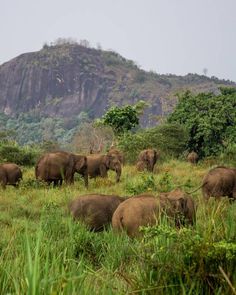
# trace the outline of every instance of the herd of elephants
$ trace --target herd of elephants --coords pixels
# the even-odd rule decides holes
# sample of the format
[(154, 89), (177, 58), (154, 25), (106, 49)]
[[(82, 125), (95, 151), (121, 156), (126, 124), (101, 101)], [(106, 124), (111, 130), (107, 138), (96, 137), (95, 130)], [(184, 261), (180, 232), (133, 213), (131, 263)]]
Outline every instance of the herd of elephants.
[[(196, 206), (194, 201), (190, 194), (186, 193), (179, 189), (176, 189), (168, 193), (161, 193), (157, 196), (147, 193), (125, 198), (117, 195), (91, 194), (80, 196), (70, 202), (69, 207), (70, 212), (75, 220), (79, 220), (86, 224), (89, 229), (93, 231), (101, 231), (110, 223), (115, 231), (121, 231), (125, 230), (130, 237), (139, 236), (139, 226), (154, 225), (163, 214), (172, 220), (177, 227), (187, 224), (193, 225), (195, 223), (196, 211)], [(44, 154), (38, 161), (35, 167), (35, 176), (37, 180), (42, 181), (48, 184), (53, 183), (54, 186), (62, 184), (63, 180), (68, 184), (73, 184), (75, 171), (83, 176), (85, 185), (88, 188), (88, 177), (93, 178), (99, 176), (106, 177), (109, 169), (116, 171), (116, 182), (120, 181), (121, 174), (124, 163), (123, 153), (112, 146), (106, 155), (92, 154), (87, 156), (61, 151), (52, 152)], [(196, 189), (202, 189), (203, 198), (207, 200), (211, 197), (219, 198), (223, 196), (227, 196), (231, 199), (236, 199), (236, 169), (223, 166), (219, 166), (210, 170), (204, 177), (201, 186)], [(4, 189), (7, 184), (17, 186), (22, 178), (22, 172), (19, 166), (13, 163), (5, 163), (0, 165), (0, 183)], [(136, 165), (137, 170), (141, 171), (145, 170), (153, 172), (154, 166), (159, 157), (159, 153), (154, 149), (147, 149), (140, 152)], [(193, 164), (197, 163), (198, 159), (197, 153), (192, 152), (187, 156), (187, 160)]]

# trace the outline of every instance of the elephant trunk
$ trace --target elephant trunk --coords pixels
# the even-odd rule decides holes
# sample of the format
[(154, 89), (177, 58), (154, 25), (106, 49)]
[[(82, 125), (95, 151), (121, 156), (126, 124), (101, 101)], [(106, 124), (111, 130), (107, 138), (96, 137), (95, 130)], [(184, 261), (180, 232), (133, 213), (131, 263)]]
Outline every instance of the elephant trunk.
[(154, 166), (154, 159), (151, 159), (149, 163), (148, 161), (148, 169), (147, 170), (151, 172), (153, 172)]
[(121, 168), (119, 165), (118, 168), (117, 166), (115, 170), (116, 174), (116, 182), (119, 182), (120, 181), (121, 173)]

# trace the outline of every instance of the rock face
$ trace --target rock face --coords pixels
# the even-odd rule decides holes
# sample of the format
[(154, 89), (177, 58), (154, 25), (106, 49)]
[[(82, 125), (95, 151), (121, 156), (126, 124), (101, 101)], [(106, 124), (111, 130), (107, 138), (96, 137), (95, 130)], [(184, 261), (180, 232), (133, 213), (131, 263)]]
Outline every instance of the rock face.
[(160, 75), (140, 70), (133, 62), (123, 58), (115, 52), (105, 51), (87, 48), (77, 44), (64, 44), (55, 46), (45, 46), (39, 52), (25, 53), (0, 66), (0, 112), (13, 117), (33, 110), (42, 116), (54, 116), (66, 118), (84, 112), (88, 113), (90, 118), (100, 117), (111, 105), (133, 104), (142, 99), (150, 103), (150, 107), (146, 109), (142, 121), (143, 126), (153, 125), (156, 121), (155, 116), (161, 116), (170, 112), (177, 101), (174, 94), (177, 90), (189, 89), (195, 91), (217, 91), (219, 85), (236, 85), (231, 81), (221, 81), (216, 78), (209, 78), (192, 74), (182, 77), (171, 75)]
[(80, 46), (61, 46), (53, 48), (47, 48), (35, 53), (30, 53), (24, 54), (4, 64), (0, 68), (0, 109), (3, 113), (14, 115), (18, 113), (29, 111), (36, 108), (45, 115), (70, 116), (74, 114), (78, 114), (83, 110), (96, 109), (99, 117), (106, 106), (108, 94), (115, 80), (105, 74), (104, 64), (101, 58), (101, 54), (96, 54), (95, 50), (90, 49)]

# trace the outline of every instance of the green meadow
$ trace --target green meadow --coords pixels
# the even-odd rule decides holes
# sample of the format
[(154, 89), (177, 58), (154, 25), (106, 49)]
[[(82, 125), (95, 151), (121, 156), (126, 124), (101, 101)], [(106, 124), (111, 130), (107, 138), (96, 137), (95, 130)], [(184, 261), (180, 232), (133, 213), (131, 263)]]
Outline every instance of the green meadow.
[(91, 179), (89, 183), (89, 189), (84, 188), (83, 180), (76, 176), (75, 185), (52, 188), (36, 182), (34, 175), (34, 168), (23, 168), (23, 180), (18, 189), (8, 186), (6, 190), (0, 189), (0, 294), (26, 294), (30, 295), (47, 294), (188, 294), (236, 294), (236, 203), (230, 204), (227, 198), (223, 198), (218, 202), (212, 198), (207, 205), (203, 201), (200, 189), (192, 194), (197, 206), (197, 218), (195, 226), (177, 229), (170, 225), (167, 219), (163, 219), (158, 226), (150, 228), (142, 228), (143, 234), (142, 238), (136, 239), (130, 239), (124, 234), (116, 234), (110, 229), (101, 233), (95, 233), (88, 231), (84, 225), (73, 221), (67, 209), (69, 201), (79, 195), (90, 193), (117, 194), (123, 196), (130, 196), (144, 192), (150, 192), (156, 195), (160, 192), (166, 192), (178, 187), (188, 192), (192, 191), (201, 184), (202, 176), (217, 163), (213, 161), (201, 162), (195, 166), (183, 161), (172, 159), (156, 165), (154, 174), (137, 172), (134, 166), (124, 166), (122, 174), (121, 183), (115, 183), (115, 175), (112, 171), (107, 179)]

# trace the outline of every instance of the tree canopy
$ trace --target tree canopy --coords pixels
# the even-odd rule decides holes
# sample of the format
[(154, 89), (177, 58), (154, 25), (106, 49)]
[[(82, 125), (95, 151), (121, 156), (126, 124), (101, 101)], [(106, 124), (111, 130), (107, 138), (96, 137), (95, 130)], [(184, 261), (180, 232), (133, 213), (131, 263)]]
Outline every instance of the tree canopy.
[(109, 109), (103, 116), (101, 120), (102, 124), (106, 125), (111, 127), (116, 135), (119, 135), (125, 132), (130, 130), (135, 127), (139, 124), (138, 111), (136, 107), (137, 106), (125, 105), (127, 106), (120, 107), (116, 106)]
[(236, 88), (226, 88), (220, 87), (221, 94), (217, 95), (210, 93), (206, 93), (194, 94), (189, 91), (178, 95), (179, 101), (173, 113), (169, 116), (168, 121), (170, 123), (178, 123), (184, 125), (187, 129), (189, 134), (188, 149), (198, 152), (200, 156), (216, 155), (230, 145), (236, 143)]

